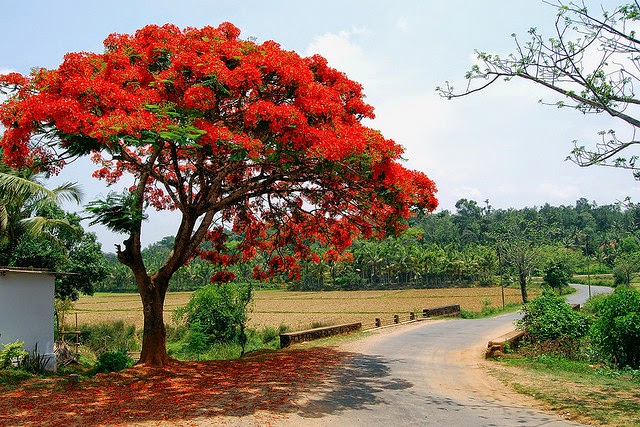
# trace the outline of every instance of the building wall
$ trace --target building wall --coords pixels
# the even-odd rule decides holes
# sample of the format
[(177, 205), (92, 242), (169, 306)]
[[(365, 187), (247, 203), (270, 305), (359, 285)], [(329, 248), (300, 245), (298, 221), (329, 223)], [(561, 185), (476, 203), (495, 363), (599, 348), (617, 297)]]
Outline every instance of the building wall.
[(37, 343), (39, 353), (50, 358), (49, 365), (49, 370), (55, 370), (54, 337), (54, 296), (55, 276), (51, 274), (42, 272), (4, 270), (0, 269), (0, 343), (5, 344), (17, 341), (24, 341), (24, 349), (31, 353)]

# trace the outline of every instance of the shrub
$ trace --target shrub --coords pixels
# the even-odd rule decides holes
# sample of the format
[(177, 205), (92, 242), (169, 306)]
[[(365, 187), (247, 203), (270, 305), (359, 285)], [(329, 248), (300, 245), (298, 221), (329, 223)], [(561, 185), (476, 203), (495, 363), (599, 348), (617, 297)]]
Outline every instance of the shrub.
[(613, 271), (614, 281), (614, 285), (624, 285), (629, 286), (631, 281), (636, 276), (640, 270), (640, 252), (635, 252), (631, 253), (624, 253), (617, 257), (615, 261), (615, 266)]
[(14, 367), (14, 366), (28, 373), (37, 374), (44, 373), (51, 360), (51, 356), (38, 353), (38, 345), (36, 343), (31, 353), (27, 351), (23, 350), (24, 342), (17, 341), (13, 343), (3, 345), (4, 349), (0, 353), (0, 369), (4, 369)]
[(231, 342), (239, 340), (243, 334), (244, 326), (248, 319), (248, 305), (252, 297), (252, 288), (250, 284), (241, 284), (228, 283), (220, 285), (213, 284), (202, 287), (194, 292), (186, 306), (176, 309), (174, 316), (176, 320), (184, 320), (189, 327), (196, 323), (200, 325), (202, 332), (209, 336), (211, 341), (220, 343)]
[(193, 353), (197, 354), (201, 354), (206, 350), (207, 346), (208, 336), (203, 331), (202, 325), (198, 322), (194, 322), (188, 326), (187, 341), (187, 350)]
[(0, 369), (5, 369), (11, 367), (15, 363), (19, 365), (24, 358), (29, 354), (25, 351), (23, 349), (24, 342), (16, 341), (13, 343), (7, 344), (3, 344), (3, 349), (0, 353)]
[(548, 340), (556, 340), (562, 338), (577, 339), (583, 337), (588, 331), (588, 322), (586, 318), (578, 312), (573, 310), (569, 305), (565, 303), (564, 298), (545, 288), (541, 295), (527, 304), (524, 305), (523, 310), (524, 315), (522, 319), (517, 322), (518, 328), (526, 330), (528, 334), (529, 339), (534, 342), (540, 342)]
[(259, 335), (260, 335), (260, 338), (263, 343), (268, 343), (275, 340), (279, 338), (279, 333), (277, 329), (273, 327), (268, 326), (264, 328), (263, 328)]
[(561, 262), (556, 261), (552, 261), (546, 266), (544, 270), (544, 274), (543, 278), (544, 282), (554, 289), (559, 290), (567, 286), (571, 277), (568, 268)]
[(310, 329), (322, 328), (325, 327), (330, 326), (330, 323), (321, 321), (313, 321), (310, 326)]
[(19, 364), (20, 368), (21, 368), (28, 372), (36, 374), (40, 374), (45, 372), (47, 367), (51, 361), (51, 356), (38, 353), (38, 347), (37, 343), (36, 343), (31, 353), (27, 353), (21, 360)]
[(183, 324), (176, 325), (168, 324), (166, 326), (166, 337), (167, 341), (175, 341), (173, 342), (179, 341), (186, 337), (188, 331), (188, 327)]
[(613, 294), (596, 299), (590, 304), (590, 308), (596, 317), (590, 332), (593, 343), (603, 358), (617, 366), (623, 367), (627, 366), (636, 369), (640, 367), (640, 292), (632, 288), (617, 288)]
[(350, 271), (344, 273), (340, 275), (335, 278), (335, 284), (338, 289), (347, 290), (353, 290), (362, 289), (363, 280), (359, 274)]
[(125, 325), (122, 320), (111, 322), (105, 322), (88, 325), (82, 325), (80, 339), (81, 343), (86, 346), (98, 355), (109, 352), (116, 352), (125, 349), (125, 351), (136, 351), (140, 349), (140, 339), (134, 325)]
[(589, 349), (588, 342), (585, 340), (578, 342), (574, 339), (564, 337), (554, 340), (550, 340), (539, 342), (527, 343), (521, 346), (518, 351), (521, 356), (528, 357), (537, 357), (543, 355), (548, 355), (557, 356), (571, 360), (590, 360), (587, 354)]
[(268, 344), (272, 342), (277, 340), (279, 344), (279, 338), (280, 334), (284, 333), (289, 332), (289, 327), (283, 324), (282, 323), (278, 329), (266, 325), (259, 334), (261, 342), (265, 344)]
[(133, 365), (134, 363), (133, 359), (124, 351), (117, 351), (113, 352), (108, 352), (100, 354), (94, 367), (94, 373), (103, 373), (116, 372), (129, 367)]

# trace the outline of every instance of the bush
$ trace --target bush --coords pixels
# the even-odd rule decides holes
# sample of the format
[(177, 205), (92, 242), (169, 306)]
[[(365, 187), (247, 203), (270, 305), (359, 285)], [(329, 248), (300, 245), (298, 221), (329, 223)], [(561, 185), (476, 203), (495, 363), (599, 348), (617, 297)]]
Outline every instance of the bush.
[(178, 325), (166, 324), (166, 339), (169, 343), (170, 341), (176, 342), (181, 340), (186, 337), (188, 331), (188, 327), (183, 324)]
[(108, 352), (100, 354), (94, 367), (94, 373), (103, 373), (116, 372), (134, 365), (134, 360), (124, 351), (117, 351), (115, 352)]
[(614, 285), (624, 285), (629, 286), (634, 277), (637, 276), (640, 269), (640, 252), (635, 252), (631, 253), (624, 253), (617, 257), (615, 261), (615, 266), (613, 271), (614, 281)]
[(51, 356), (46, 355), (38, 353), (38, 347), (37, 343), (36, 343), (31, 353), (27, 353), (22, 359), (19, 364), (20, 368), (21, 368), (28, 372), (36, 374), (40, 374), (46, 372), (46, 369), (51, 361), (52, 363)]
[(528, 357), (537, 357), (545, 355), (564, 358), (570, 360), (580, 360), (584, 361), (589, 360), (588, 353), (589, 346), (587, 340), (583, 340), (578, 342), (574, 339), (565, 337), (554, 340), (550, 340), (539, 342), (527, 343), (519, 348), (518, 352), (521, 356)]
[(544, 270), (544, 274), (543, 278), (544, 282), (554, 289), (559, 290), (567, 286), (571, 277), (567, 267), (561, 262), (553, 261), (546, 266)]
[(524, 305), (523, 310), (524, 315), (522, 319), (517, 322), (518, 328), (526, 330), (529, 338), (533, 342), (540, 342), (550, 340), (557, 340), (561, 338), (577, 339), (583, 337), (588, 331), (588, 322), (586, 318), (578, 312), (573, 310), (562, 298), (550, 290), (544, 289), (541, 295), (527, 304)]
[(290, 332), (290, 328), (287, 325), (281, 324), (278, 329), (273, 327), (267, 326), (262, 329), (258, 335), (259, 335), (260, 340), (263, 344), (268, 345), (277, 340), (277, 344), (279, 345), (280, 334)]
[(596, 317), (590, 332), (593, 344), (599, 352), (602, 358), (618, 366), (623, 367), (627, 366), (636, 369), (640, 367), (640, 292), (632, 288), (617, 288), (613, 294), (593, 300), (590, 304), (590, 308)]
[(241, 284), (227, 283), (222, 285), (214, 284), (205, 286), (195, 291), (186, 306), (176, 309), (174, 316), (176, 320), (184, 320), (190, 328), (196, 323), (200, 324), (201, 331), (209, 337), (212, 342), (224, 343), (238, 341), (243, 334), (244, 326), (248, 319), (248, 305), (252, 297), (252, 288), (250, 284)]
[(330, 323), (321, 321), (313, 321), (310, 326), (310, 329), (314, 329), (326, 327), (331, 325)]
[(279, 330), (273, 327), (268, 326), (263, 328), (261, 332), (259, 334), (260, 339), (262, 343), (267, 344), (277, 339), (279, 339), (279, 334), (280, 334)]
[(194, 322), (188, 326), (187, 341), (187, 345), (186, 347), (188, 351), (197, 354), (201, 354), (206, 350), (207, 346), (208, 336), (203, 331), (202, 325), (198, 322)]
[(0, 369), (4, 369), (12, 367), (15, 362), (19, 366), (23, 359), (28, 356), (28, 352), (23, 350), (24, 342), (16, 341), (13, 343), (7, 344), (3, 344), (3, 349), (0, 353)]
[(345, 290), (353, 290), (362, 289), (363, 284), (363, 280), (360, 275), (354, 272), (349, 271), (336, 277), (335, 280), (335, 284), (338, 289)]
[(623, 272), (619, 269), (614, 269), (613, 272), (613, 287), (626, 284), (626, 278)]
[(38, 353), (38, 345), (36, 343), (31, 353), (27, 351), (23, 350), (24, 342), (17, 341), (13, 343), (3, 345), (3, 349), (0, 353), (0, 369), (12, 368), (15, 367), (25, 372), (36, 374), (40, 374), (45, 372), (47, 367), (51, 361), (51, 356)]
[(136, 351), (140, 349), (140, 339), (134, 325), (125, 325), (122, 320), (111, 322), (105, 322), (88, 325), (82, 325), (81, 328), (80, 342), (98, 355), (109, 352), (116, 352), (124, 349), (126, 351)]
[[(198, 359), (213, 360), (237, 358), (240, 353), (240, 357), (246, 352), (252, 352), (267, 349), (276, 349), (280, 348), (279, 334), (290, 331), (288, 326), (282, 325), (278, 328), (267, 326), (259, 330), (253, 329), (247, 329), (246, 334), (247, 340), (244, 348), (239, 340), (234, 342), (226, 343), (211, 343), (209, 337), (201, 332), (201, 327), (198, 322), (189, 327), (182, 326), (177, 329), (172, 329), (175, 340), (168, 341), (168, 352), (170, 356), (188, 360)], [(179, 334), (176, 333), (177, 330), (184, 331)]]

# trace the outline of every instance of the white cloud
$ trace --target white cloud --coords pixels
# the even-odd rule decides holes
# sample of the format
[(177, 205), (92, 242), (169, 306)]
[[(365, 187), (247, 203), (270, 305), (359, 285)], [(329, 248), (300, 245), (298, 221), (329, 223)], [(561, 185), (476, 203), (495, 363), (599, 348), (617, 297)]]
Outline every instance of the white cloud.
[(578, 199), (581, 195), (581, 189), (576, 185), (571, 185), (547, 182), (542, 182), (537, 187), (535, 191), (540, 195), (550, 202), (557, 200), (565, 200)]
[(375, 104), (376, 118), (372, 126), (381, 129), (385, 134), (389, 132), (389, 137), (395, 139), (399, 142), (405, 144), (401, 141), (420, 141), (431, 131), (435, 129), (445, 129), (453, 124), (451, 114), (454, 104), (443, 101), (436, 93), (423, 93), (403, 94)]
[(482, 191), (477, 188), (465, 186), (460, 186), (462, 187), (455, 188), (453, 192), (456, 196), (457, 200), (464, 198), (472, 200), (483, 200), (484, 196)]
[(368, 57), (360, 45), (353, 41), (353, 36), (359, 36), (367, 34), (368, 30), (364, 27), (354, 27), (348, 31), (340, 31), (338, 34), (334, 33), (326, 33), (321, 36), (317, 36), (305, 51), (305, 55), (319, 54), (326, 58), (331, 66), (345, 73), (352, 79), (361, 83), (366, 87), (365, 82), (374, 80), (376, 66), (372, 60)]
[(518, 187), (512, 184), (511, 184), (505, 183), (507, 184), (500, 184), (495, 187), (494, 195), (499, 196), (512, 196), (518, 193), (518, 191), (521, 191)]
[(352, 26), (351, 30), (347, 31), (341, 31), (340, 34), (348, 36), (353, 35), (366, 34), (370, 32), (368, 28), (366, 26), (362, 26), (356, 27), (358, 26)]
[(410, 28), (409, 21), (406, 17), (399, 17), (396, 22), (396, 25), (399, 30), (403, 32), (408, 32)]

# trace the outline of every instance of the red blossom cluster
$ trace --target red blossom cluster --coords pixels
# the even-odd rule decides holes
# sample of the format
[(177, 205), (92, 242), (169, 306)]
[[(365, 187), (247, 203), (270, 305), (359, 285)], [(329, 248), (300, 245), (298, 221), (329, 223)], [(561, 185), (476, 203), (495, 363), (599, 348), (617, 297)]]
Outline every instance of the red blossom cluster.
[[(297, 277), (297, 259), (318, 259), (309, 249), (310, 242), (320, 242), (341, 255), (356, 236), (379, 237), (402, 230), (413, 209), (433, 210), (437, 205), (435, 185), (425, 174), (407, 169), (401, 163), (402, 147), (361, 123), (362, 118), (373, 118), (373, 108), (364, 102), (363, 87), (329, 65), (320, 55), (304, 58), (270, 40), (260, 44), (240, 38), (240, 30), (228, 22), (215, 27), (181, 29), (172, 25), (148, 25), (132, 35), (112, 34), (105, 41), (105, 53), (69, 53), (56, 70), (35, 69), (28, 77), (14, 73), (0, 76), (0, 85), (15, 91), (0, 108), (0, 121), (6, 128), (0, 141), (5, 163), (16, 166), (39, 159), (41, 165), (53, 157), (91, 155), (98, 168), (93, 175), (113, 184), (126, 174), (143, 179), (145, 202), (158, 209), (179, 209), (184, 219), (176, 239), (176, 247), (193, 251), (206, 239), (213, 248), (198, 255), (222, 266), (255, 257), (257, 252), (289, 247), (291, 256), (272, 257), (270, 262), (253, 273), (260, 278), (286, 271)], [(242, 236), (237, 257), (226, 254), (223, 225)], [(214, 281), (223, 281), (232, 277), (223, 271)]]
[(235, 273), (231, 272), (227, 270), (222, 270), (224, 271), (219, 271), (214, 274), (210, 279), (211, 283), (225, 283), (233, 281), (236, 278)]

